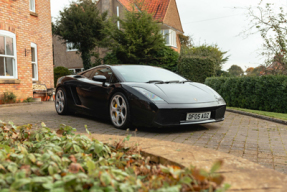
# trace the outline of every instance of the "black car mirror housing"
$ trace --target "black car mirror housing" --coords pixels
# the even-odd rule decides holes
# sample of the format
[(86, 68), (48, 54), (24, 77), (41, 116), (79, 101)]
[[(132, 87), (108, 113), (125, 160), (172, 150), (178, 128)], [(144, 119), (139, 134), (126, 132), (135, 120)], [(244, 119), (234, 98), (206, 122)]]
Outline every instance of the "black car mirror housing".
[(93, 77), (92, 80), (100, 82), (104, 83), (102, 84), (104, 85), (106, 81), (107, 80), (105, 76), (101, 75), (97, 75)]

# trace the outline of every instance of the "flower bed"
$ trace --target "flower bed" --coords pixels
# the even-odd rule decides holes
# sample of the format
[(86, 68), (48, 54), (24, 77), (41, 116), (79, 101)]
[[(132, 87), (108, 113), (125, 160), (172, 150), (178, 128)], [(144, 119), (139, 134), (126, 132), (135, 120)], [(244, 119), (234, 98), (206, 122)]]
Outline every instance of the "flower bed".
[(176, 166), (170, 165), (166, 166), (154, 163), (148, 159), (141, 156), (137, 146), (132, 147), (128, 147), (124, 144), (129, 140), (129, 136), (122, 140), (111, 144), (105, 144), (99, 141), (84, 135), (76, 135), (72, 133), (77, 130), (69, 126), (62, 125), (57, 132), (49, 130), (43, 122), (40, 128), (31, 131), (32, 125), (15, 126), (12, 122), (6, 124), (0, 120), (0, 191), (90, 191), (186, 191), (225, 191), (229, 186), (225, 184), (222, 188), (223, 176), (216, 173), (222, 163), (221, 161), (216, 162), (209, 172), (192, 167), (182, 169)]

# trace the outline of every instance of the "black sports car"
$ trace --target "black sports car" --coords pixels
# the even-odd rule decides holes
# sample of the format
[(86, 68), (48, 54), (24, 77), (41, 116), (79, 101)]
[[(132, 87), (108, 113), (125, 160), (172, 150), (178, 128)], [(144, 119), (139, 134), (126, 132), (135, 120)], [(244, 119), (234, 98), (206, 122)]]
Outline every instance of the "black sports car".
[(203, 84), (189, 81), (175, 73), (158, 67), (139, 65), (117, 65), (113, 66), (105, 65), (101, 65), (82, 72), (75, 75), (64, 76), (58, 79), (57, 84), (55, 104), (56, 110), (58, 114), (63, 115), (72, 112), (82, 111), (100, 117), (110, 118), (114, 126), (118, 128), (125, 128), (131, 125), (138, 126), (159, 127), (179, 125), (198, 124), (209, 123), (224, 120), (224, 116), (226, 108), (226, 104), (222, 97), (215, 91), (209, 87)]

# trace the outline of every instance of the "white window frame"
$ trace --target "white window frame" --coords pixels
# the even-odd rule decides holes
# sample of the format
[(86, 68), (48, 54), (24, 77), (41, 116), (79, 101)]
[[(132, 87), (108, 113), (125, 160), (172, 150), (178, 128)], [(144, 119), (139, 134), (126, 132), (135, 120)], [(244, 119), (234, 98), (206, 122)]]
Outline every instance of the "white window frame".
[[(4, 55), (0, 54), (0, 57), (4, 58), (2, 57), (14, 58), (13, 69), (13, 76), (0, 76), (0, 79), (16, 79), (18, 78), (17, 63), (17, 58), (16, 41), (16, 35), (13, 33), (8, 31), (2, 30), (0, 30), (0, 35), (6, 37), (9, 37), (13, 39), (13, 51), (14, 55), (13, 56), (9, 55)], [(5, 54), (6, 52), (6, 38), (5, 39)], [(5, 66), (5, 58), (4, 60), (4, 68)]]
[(76, 74), (76, 70), (78, 69), (82, 70), (80, 72), (84, 71), (84, 68), (72, 68), (74, 69), (69, 69), (67, 70), (74, 72), (72, 73)]
[[(73, 44), (72, 42), (66, 42), (66, 50), (67, 52), (78, 51), (78, 49), (70, 49), (69, 45), (74, 45)], [(74, 46), (70, 46), (72, 47)]]
[[(117, 6), (117, 16), (119, 19), (119, 13), (120, 15), (119, 10), (119, 6)], [(119, 30), (120, 28), (120, 21), (117, 21), (117, 26)]]
[(171, 29), (162, 29), (161, 31), (164, 37), (164, 39), (166, 38), (164, 32), (166, 30), (168, 30), (168, 33), (169, 43), (166, 43), (166, 46), (169, 46), (177, 48), (177, 35), (176, 31), (175, 31)]
[[(32, 75), (32, 80), (34, 81), (38, 81), (38, 67), (37, 52), (37, 44), (33, 43), (31, 43), (31, 48), (34, 48), (35, 52), (35, 62), (32, 61), (32, 56), (31, 58), (32, 72), (33, 73), (33, 65), (35, 65), (35, 69), (36, 75), (35, 73), (35, 78), (33, 78), (33, 74)], [(32, 52), (31, 53), (32, 55)]]
[[(35, 9), (36, 5), (34, 4), (36, 4), (36, 0), (29, 0), (29, 10), (32, 12), (36, 12)], [(31, 2), (32, 2), (32, 3), (31, 4)]]

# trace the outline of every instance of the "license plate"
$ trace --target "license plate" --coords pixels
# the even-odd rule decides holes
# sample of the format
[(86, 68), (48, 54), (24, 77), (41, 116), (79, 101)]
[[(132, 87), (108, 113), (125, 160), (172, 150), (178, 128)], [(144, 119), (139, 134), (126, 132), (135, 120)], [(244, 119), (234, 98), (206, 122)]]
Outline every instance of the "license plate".
[(205, 120), (210, 119), (211, 115), (211, 112), (205, 112), (201, 113), (187, 113), (186, 121), (194, 121)]

